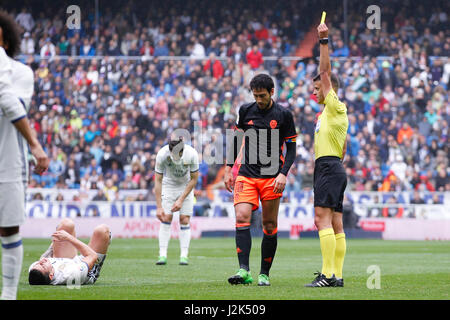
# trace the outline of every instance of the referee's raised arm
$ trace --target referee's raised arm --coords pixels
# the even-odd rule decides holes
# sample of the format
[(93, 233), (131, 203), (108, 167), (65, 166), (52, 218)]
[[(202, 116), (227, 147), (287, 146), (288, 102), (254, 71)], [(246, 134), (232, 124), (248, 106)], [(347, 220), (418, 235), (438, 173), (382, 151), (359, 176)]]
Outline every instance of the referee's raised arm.
[(331, 65), (329, 56), (328, 37), (328, 29), (325, 23), (321, 23), (317, 28), (319, 36), (320, 50), (319, 72), (323, 93), (325, 98), (332, 87), (330, 78), (331, 74)]

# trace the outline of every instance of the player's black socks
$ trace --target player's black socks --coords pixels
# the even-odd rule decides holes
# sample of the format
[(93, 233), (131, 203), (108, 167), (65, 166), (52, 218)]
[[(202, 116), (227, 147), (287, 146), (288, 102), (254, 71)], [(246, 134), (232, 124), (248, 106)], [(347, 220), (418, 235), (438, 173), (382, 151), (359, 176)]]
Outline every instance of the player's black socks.
[(265, 230), (263, 237), (261, 247), (261, 269), (260, 274), (264, 274), (269, 276), (269, 272), (276, 252), (277, 244), (277, 231), (275, 230), (269, 235)]
[(250, 226), (245, 226), (241, 227), (236, 227), (236, 247), (240, 268), (244, 269), (249, 271), (249, 259), (251, 247), (251, 239)]

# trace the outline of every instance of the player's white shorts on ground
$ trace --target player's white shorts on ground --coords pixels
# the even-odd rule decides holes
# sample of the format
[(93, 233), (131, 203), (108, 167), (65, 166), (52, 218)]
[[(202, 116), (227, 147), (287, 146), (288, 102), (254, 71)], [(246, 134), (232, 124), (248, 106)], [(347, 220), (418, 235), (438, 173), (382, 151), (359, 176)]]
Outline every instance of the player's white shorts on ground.
[(22, 225), (25, 221), (25, 194), (26, 190), (23, 182), (0, 182), (0, 227), (9, 227), (18, 226)]
[[(163, 188), (161, 194), (162, 206), (164, 210), (165, 214), (172, 214), (171, 209), (176, 200), (181, 196), (185, 188), (180, 189), (168, 188)], [(183, 215), (192, 216), (193, 212), (194, 200), (194, 195), (192, 190), (184, 201), (180, 210), (178, 214)]]

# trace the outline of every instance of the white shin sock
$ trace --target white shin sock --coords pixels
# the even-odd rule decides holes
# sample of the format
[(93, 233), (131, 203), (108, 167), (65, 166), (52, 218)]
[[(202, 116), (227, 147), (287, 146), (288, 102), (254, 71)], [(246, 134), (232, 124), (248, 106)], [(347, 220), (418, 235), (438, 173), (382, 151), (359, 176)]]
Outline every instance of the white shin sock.
[(186, 225), (180, 225), (179, 242), (180, 240), (180, 257), (188, 257), (189, 246), (190, 244), (191, 234), (190, 225), (188, 224)]
[(160, 251), (159, 256), (162, 256), (167, 257), (167, 251), (170, 238), (171, 234), (171, 225), (172, 224), (168, 223), (161, 222), (159, 232), (159, 245)]
[(19, 233), (6, 237), (0, 237), (2, 245), (2, 267), (3, 285), (1, 297), (0, 299), (7, 300), (15, 300), (17, 297), (17, 288), (19, 280), (22, 267), (23, 255), (23, 248), (21, 236)]

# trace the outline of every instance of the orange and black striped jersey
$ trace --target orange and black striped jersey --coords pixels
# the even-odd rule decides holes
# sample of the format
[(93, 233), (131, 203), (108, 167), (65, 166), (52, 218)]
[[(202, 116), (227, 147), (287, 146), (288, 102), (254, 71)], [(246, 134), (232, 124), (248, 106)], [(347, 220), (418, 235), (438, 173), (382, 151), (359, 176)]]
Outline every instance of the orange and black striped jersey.
[(288, 109), (278, 104), (274, 101), (271, 108), (267, 110), (261, 110), (256, 102), (242, 105), (239, 110), (238, 118), (236, 124), (236, 130), (240, 130), (244, 134), (240, 154), (240, 165), (238, 175), (253, 178), (272, 178), (277, 176), (284, 164), (283, 149), (284, 142), (295, 142), (297, 135), (292, 114)]

